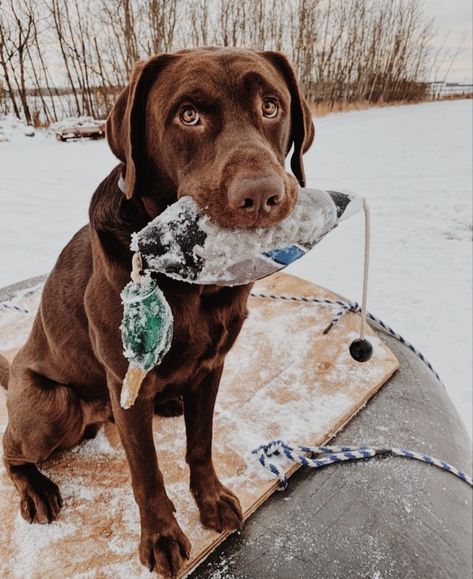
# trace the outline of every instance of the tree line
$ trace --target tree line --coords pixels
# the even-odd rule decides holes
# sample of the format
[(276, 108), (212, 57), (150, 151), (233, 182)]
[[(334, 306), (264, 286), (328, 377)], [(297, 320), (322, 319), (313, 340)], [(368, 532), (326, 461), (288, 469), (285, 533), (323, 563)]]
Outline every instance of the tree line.
[(420, 100), (426, 96), (426, 81), (431, 79), (441, 60), (439, 51), (433, 49), (434, 24), (425, 14), (421, 0), (0, 0), (0, 111), (12, 113), (32, 124), (48, 124), (69, 115), (106, 116), (119, 92), (126, 84), (136, 61), (160, 52), (205, 45), (238, 46), (285, 52), (294, 64), (306, 96), (312, 103), (388, 102), (402, 100)]

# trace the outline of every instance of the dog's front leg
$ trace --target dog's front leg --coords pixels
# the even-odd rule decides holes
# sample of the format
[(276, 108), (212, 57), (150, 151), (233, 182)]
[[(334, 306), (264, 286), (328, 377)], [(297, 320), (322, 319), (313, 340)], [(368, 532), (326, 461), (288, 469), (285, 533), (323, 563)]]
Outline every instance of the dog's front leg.
[(150, 570), (154, 569), (166, 576), (174, 576), (184, 562), (184, 558), (189, 559), (191, 544), (179, 526), (173, 514), (175, 508), (165, 491), (162, 473), (159, 469), (153, 438), (152, 422), (154, 403), (153, 399), (137, 399), (130, 409), (122, 409), (119, 401), (121, 385), (112, 379), (110, 389), (114, 416), (122, 444), (125, 450), (131, 473), (134, 496), (139, 508), (141, 522), (140, 559)]
[(241, 528), (242, 522), (242, 512), (238, 498), (220, 482), (215, 472), (212, 460), (212, 438), (214, 406), (222, 372), (223, 365), (205, 375), (195, 390), (184, 395), (184, 410), (187, 438), (187, 447), (186, 460), (190, 469), (190, 487), (200, 511), (200, 516), (202, 524), (219, 532)]

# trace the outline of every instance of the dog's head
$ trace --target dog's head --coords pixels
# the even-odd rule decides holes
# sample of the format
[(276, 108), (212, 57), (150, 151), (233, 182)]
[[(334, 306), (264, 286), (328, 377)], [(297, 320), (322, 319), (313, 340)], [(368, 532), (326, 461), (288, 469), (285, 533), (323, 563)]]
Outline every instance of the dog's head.
[(285, 56), (279, 53), (223, 48), (205, 48), (159, 55), (138, 64), (128, 86), (119, 97), (107, 121), (107, 136), (112, 151), (125, 165), (125, 196), (140, 195), (150, 216), (155, 216), (168, 204), (185, 195), (191, 196), (218, 225), (233, 227), (263, 227), (278, 222), (290, 213), (297, 199), (297, 183), (295, 178), (284, 171), (284, 160), (292, 148), (291, 168), (300, 184), (305, 184), (302, 156), (312, 143), (314, 130), (309, 109), (300, 91), (292, 68)]

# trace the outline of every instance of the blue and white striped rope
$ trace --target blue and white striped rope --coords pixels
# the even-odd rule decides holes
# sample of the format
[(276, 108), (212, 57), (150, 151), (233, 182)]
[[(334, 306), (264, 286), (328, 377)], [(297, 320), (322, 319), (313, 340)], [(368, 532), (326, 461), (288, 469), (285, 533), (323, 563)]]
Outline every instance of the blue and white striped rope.
[(6, 302), (0, 302), (0, 308), (2, 309), (15, 311), (26, 314), (29, 313), (29, 310), (13, 304)]
[(283, 455), (289, 460), (307, 467), (320, 468), (328, 465), (346, 461), (353, 461), (367, 459), (383, 455), (392, 455), (417, 460), (439, 468), (456, 476), (471, 486), (473, 486), (472, 478), (464, 472), (443, 461), (429, 455), (404, 449), (391, 447), (362, 447), (340, 446), (290, 446), (281, 440), (275, 440), (251, 450), (253, 454), (257, 455), (260, 464), (279, 479), (279, 490), (284, 490), (288, 484), (287, 476), (281, 467), (270, 461), (268, 459), (275, 455)]
[[(252, 450), (252, 453), (257, 455), (261, 465), (275, 475), (279, 481), (279, 488), (282, 490), (286, 488), (288, 483), (287, 476), (279, 466), (267, 459), (274, 455), (283, 455), (290, 461), (313, 468), (318, 468), (345, 461), (361, 460), (382, 455), (392, 455), (417, 460), (437, 467), (456, 476), (473, 487), (472, 478), (464, 472), (443, 461), (426, 454), (398, 448), (331, 446), (298, 446), (292, 447), (280, 440), (276, 440)], [(323, 332), (326, 335), (338, 322), (345, 313), (350, 312), (360, 313), (362, 307), (356, 302), (299, 296), (266, 294), (261, 292), (251, 292), (253, 297), (296, 302), (313, 303), (330, 306), (338, 306), (337, 312)], [(367, 311), (367, 318), (379, 326), (388, 334), (403, 344), (419, 357), (441, 384), (445, 387), (439, 375), (424, 355), (402, 336), (381, 320)]]
[[(334, 317), (322, 333), (326, 334), (334, 327), (345, 313), (350, 312), (361, 313), (361, 307), (357, 302), (353, 302), (338, 300), (323, 299), (319, 298), (300, 296), (276, 295), (259, 292), (251, 292), (251, 297), (263, 298), (275, 300), (291, 301), (309, 303), (313, 303), (330, 306), (338, 306), (339, 308)], [(402, 336), (396, 332), (379, 318), (368, 312), (367, 313), (367, 318), (382, 328), (387, 333), (410, 349), (413, 353), (419, 357), (434, 375), (441, 384), (444, 385), (438, 373), (424, 355)], [(0, 302), (0, 308), (11, 310), (26, 314), (29, 313), (29, 310), (8, 302)]]
[[(0, 303), (0, 309), (15, 311), (19, 313), (26, 314), (30, 313), (30, 310), (21, 306), (12, 303), (12, 299), (9, 299)], [(22, 290), (20, 295), (20, 299), (27, 297), (37, 292), (38, 290), (44, 284), (38, 284), (26, 290)]]
[[(345, 313), (350, 312), (361, 313), (361, 306), (356, 302), (351, 302), (339, 300), (333, 300), (301, 296), (279, 295), (268, 294), (260, 292), (251, 292), (251, 297), (288, 301), (310, 303), (332, 306), (338, 306), (339, 308), (333, 319), (324, 330), (323, 333), (326, 334), (334, 327)], [(413, 352), (427, 367), (441, 384), (445, 386), (438, 373), (431, 364), (417, 348), (379, 318), (368, 312), (367, 313), (367, 318), (379, 326), (388, 334), (400, 342)]]
[[(327, 334), (338, 322), (345, 313), (350, 312), (361, 313), (361, 306), (356, 302), (343, 301), (301, 296), (279, 295), (268, 294), (260, 292), (251, 292), (252, 297), (286, 301), (309, 303), (313, 303), (330, 306), (339, 306), (335, 315), (323, 332), (323, 334)], [(366, 317), (381, 328), (388, 334), (400, 342), (413, 352), (427, 367), (441, 384), (445, 386), (438, 373), (431, 364), (417, 348), (379, 318), (368, 312)], [(29, 310), (8, 302), (0, 302), (0, 308), (11, 310), (26, 314), (29, 313)]]

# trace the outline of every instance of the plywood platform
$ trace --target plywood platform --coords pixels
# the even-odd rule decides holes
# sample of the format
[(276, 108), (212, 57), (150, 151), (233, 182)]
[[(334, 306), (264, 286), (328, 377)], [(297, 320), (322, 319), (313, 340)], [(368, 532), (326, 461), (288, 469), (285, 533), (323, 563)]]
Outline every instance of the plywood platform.
[[(372, 332), (370, 338), (374, 346), (374, 356), (368, 363), (358, 364), (351, 359), (347, 348), (358, 332), (359, 317), (347, 313), (328, 335), (321, 334), (336, 311), (330, 306), (251, 298), (250, 315), (234, 348), (228, 356), (215, 413), (214, 459), (217, 471), (225, 484), (238, 494), (247, 518), (277, 487), (276, 481), (260, 467), (251, 451), (255, 446), (276, 438), (292, 443), (318, 444), (328, 441), (370, 398), (398, 367), (397, 359)], [(3, 468), (0, 472), (0, 573), (0, 577), (43, 578), (85, 577), (102, 578), (149, 577), (149, 572), (140, 564), (137, 552), (139, 536), (139, 515), (132, 493), (128, 469), (114, 424), (107, 424), (94, 440), (85, 442), (78, 448), (48, 461), (41, 468), (60, 486), (65, 504), (58, 520), (50, 525), (29, 525), (19, 516), (17, 495)], [(154, 418), (155, 441), (168, 492), (177, 509), (177, 519), (193, 544), (191, 559), (183, 575), (195, 568), (226, 536), (201, 528), (197, 509), (188, 489), (188, 470), (184, 461), (185, 449), (184, 420), (180, 418)], [(255, 285), (255, 291), (334, 299), (338, 297), (324, 289), (285, 274), (277, 274)], [(11, 357), (24, 340), (32, 321), (32, 315), (0, 310), (0, 351)], [(36, 310), (40, 289), (27, 295), (18, 296), (14, 303)], [(6, 423), (5, 393), (0, 388), (0, 428), (3, 433)]]

